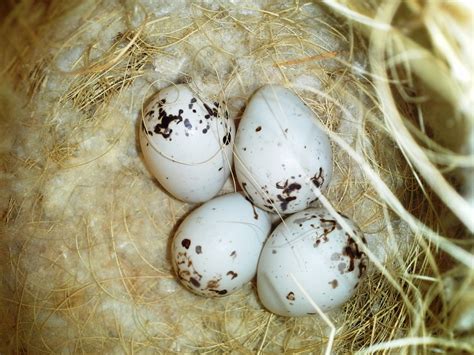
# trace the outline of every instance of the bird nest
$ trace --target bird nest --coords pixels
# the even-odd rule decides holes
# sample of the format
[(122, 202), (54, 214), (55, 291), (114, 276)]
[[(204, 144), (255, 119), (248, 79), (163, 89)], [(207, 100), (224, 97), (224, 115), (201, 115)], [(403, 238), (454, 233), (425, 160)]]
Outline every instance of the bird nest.
[[(470, 47), (473, 8), (463, 2), (423, 1), (328, 0), (323, 2), (243, 1), (50, 1), (2, 3), (0, 108), (1, 216), (0, 352), (21, 353), (250, 352), (267, 353), (414, 351), (418, 353), (444, 352), (473, 353), (474, 312), (472, 234), (474, 228), (472, 186), (473, 153), (468, 144), (474, 121), (472, 113), (474, 60)], [(292, 89), (320, 117), (329, 134), (334, 154), (334, 178), (323, 200), (358, 223), (368, 240), (369, 269), (355, 296), (341, 309), (320, 317), (285, 318), (268, 313), (259, 302), (252, 282), (231, 296), (211, 300), (191, 294), (177, 283), (172, 271), (168, 250), (173, 230), (185, 214), (195, 207), (175, 200), (164, 191), (146, 169), (136, 140), (143, 105), (157, 91), (174, 83), (188, 83), (200, 96), (225, 102), (236, 124), (252, 93), (266, 83), (279, 84)], [(231, 178), (222, 192), (235, 191), (238, 187)]]

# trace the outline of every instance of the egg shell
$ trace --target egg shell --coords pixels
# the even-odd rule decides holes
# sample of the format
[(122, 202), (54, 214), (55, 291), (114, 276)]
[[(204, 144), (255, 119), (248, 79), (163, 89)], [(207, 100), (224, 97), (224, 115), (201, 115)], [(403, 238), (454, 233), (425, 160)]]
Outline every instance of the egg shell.
[(318, 126), (316, 122), (318, 119), (299, 97), (284, 87), (273, 85), (267, 85), (258, 90), (253, 96), (245, 110), (236, 135), (235, 150), (236, 157), (235, 165), (237, 178), (246, 195), (259, 207), (268, 211), (289, 214), (303, 210), (319, 197), (320, 191), (326, 188), (332, 176), (332, 151), (328, 137)]
[(140, 144), (146, 164), (150, 171), (164, 188), (171, 194), (180, 200), (193, 203), (207, 201), (216, 195), (220, 190), (229, 176), (233, 158), (232, 151), (235, 129), (233, 121), (228, 118), (228, 114), (218, 102), (210, 103), (203, 102), (186, 84), (180, 84), (163, 89), (156, 95), (145, 109), (139, 136)]
[[(274, 230), (264, 245), (258, 266), (257, 280), (258, 296), (263, 305), (272, 312), (284, 316), (302, 316), (316, 313), (317, 311), (306, 298), (291, 276), (293, 275), (313, 301), (324, 311), (329, 311), (339, 307), (353, 295), (358, 284), (366, 269), (368, 260), (355, 241), (324, 208), (311, 208), (290, 216)], [(348, 218), (341, 215), (349, 227), (352, 233), (358, 235), (365, 244), (365, 238), (357, 226)]]
[(264, 242), (270, 231), (271, 223), (269, 216), (266, 212), (254, 206), (242, 195), (238, 193), (232, 193), (215, 198), (199, 207), (183, 220), (175, 234), (172, 244), (172, 257), (173, 267), (179, 279), (184, 286), (193, 292), (202, 296), (217, 297), (231, 294), (236, 291), (255, 276), (256, 272), (258, 259)]

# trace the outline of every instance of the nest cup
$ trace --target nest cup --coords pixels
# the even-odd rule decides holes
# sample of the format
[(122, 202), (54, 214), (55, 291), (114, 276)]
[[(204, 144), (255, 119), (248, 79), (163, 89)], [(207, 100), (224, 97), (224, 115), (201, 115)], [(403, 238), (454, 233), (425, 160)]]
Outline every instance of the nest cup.
[[(473, 7), (468, 1), (359, 1), (289, 2), (278, 1), (174, 2), (152, 1), (50, 1), (0, 4), (1, 27), (0, 140), (0, 214), (1, 218), (0, 249), (0, 353), (189, 353), (271, 353), (432, 352), (474, 353), (473, 239), (474, 215), (473, 53), (471, 49)], [(352, 218), (366, 235), (369, 268), (354, 297), (338, 311), (301, 318), (281, 318), (266, 311), (257, 299), (254, 282), (228, 297), (208, 299), (192, 294), (179, 285), (172, 270), (168, 248), (177, 223), (195, 206), (179, 202), (164, 192), (145, 168), (138, 144), (136, 127), (141, 123), (143, 102), (171, 83), (185, 82), (202, 97), (225, 98), (231, 118), (237, 122), (253, 92), (265, 84), (280, 84), (294, 91), (319, 116), (334, 149), (333, 180), (319, 201), (333, 213), (337, 210)], [(239, 189), (231, 177), (221, 193)]]

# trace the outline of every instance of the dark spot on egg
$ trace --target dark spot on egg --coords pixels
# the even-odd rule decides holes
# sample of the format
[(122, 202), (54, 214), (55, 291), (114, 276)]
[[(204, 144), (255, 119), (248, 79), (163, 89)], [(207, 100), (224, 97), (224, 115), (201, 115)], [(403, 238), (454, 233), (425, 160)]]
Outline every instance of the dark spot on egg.
[(249, 197), (245, 196), (245, 198), (250, 204), (253, 210), (254, 218), (254, 219), (258, 220), (259, 216), (254, 205), (253, 205), (252, 201)]
[(286, 297), (286, 299), (290, 300), (291, 301), (295, 301), (295, 296), (294, 292), (289, 292)]
[(228, 145), (231, 143), (231, 137), (232, 139), (231, 132), (228, 132), (223, 138), (223, 144)]
[(237, 254), (235, 250), (231, 252), (230, 256), (235, 259), (235, 258), (237, 255)]
[(203, 134), (206, 134), (208, 131), (205, 127), (202, 131)]
[(350, 261), (348, 272), (354, 271), (355, 266), (355, 261), (359, 259), (359, 279), (366, 270), (366, 258), (365, 253), (361, 252), (356, 242), (350, 235), (346, 233), (347, 239), (347, 243), (342, 252), (343, 255), (349, 257), (349, 263)]
[(323, 170), (321, 166), (319, 169), (319, 172), (314, 175), (311, 179), (312, 183), (318, 188), (320, 188), (323, 184), (324, 183)]
[[(190, 101), (189, 106), (188, 104), (189, 109), (192, 109), (193, 108), (193, 104), (196, 103), (197, 99), (196, 101), (196, 98), (193, 97)], [(194, 109), (193, 112), (196, 112)]]
[(208, 281), (206, 288), (210, 290), (217, 289), (219, 286), (220, 279), (216, 280), (212, 280)]
[(170, 136), (173, 131), (170, 127), (170, 124), (173, 123), (178, 124), (183, 121), (183, 116), (182, 118), (183, 111), (181, 108), (178, 112), (178, 115), (168, 114), (164, 109), (160, 107), (159, 109), (158, 122), (154, 128), (154, 133), (161, 135), (165, 139), (170, 137)]
[(288, 204), (292, 201), (297, 199), (297, 197), (291, 195), (292, 193), (297, 191), (301, 189), (301, 185), (298, 183), (293, 183), (289, 184), (288, 178), (285, 182), (278, 182), (276, 183), (276, 187), (277, 189), (281, 189), (283, 190), (281, 194), (277, 195), (277, 197), (280, 202), (280, 206), (282, 210), (283, 211), (287, 210)]
[(224, 168), (222, 167), (221, 167), (217, 170), (220, 171)]
[(272, 254), (277, 254), (277, 252), (274, 248), (272, 251)]
[(181, 244), (185, 249), (189, 249), (190, 245), (191, 245), (191, 241), (188, 239), (183, 239), (181, 243)]
[(199, 281), (197, 280), (193, 277), (191, 277), (190, 280), (191, 283), (194, 287), (199, 288), (201, 286)]
[(199, 245), (195, 247), (195, 250), (197, 254), (201, 254), (202, 252), (202, 247)]
[(338, 287), (338, 281), (335, 279), (330, 282), (329, 283), (333, 289), (334, 289)]
[[(204, 102), (204, 107), (206, 110), (208, 114), (204, 117), (207, 119), (209, 119), (211, 117), (217, 117), (218, 115), (218, 113), (217, 108), (212, 108), (205, 103)], [(218, 107), (217, 105), (216, 107)], [(206, 117), (207, 116), (209, 117)]]
[[(321, 227), (323, 228), (323, 233), (321, 236), (317, 236), (318, 239), (316, 241), (313, 247), (317, 247), (322, 241), (327, 242), (328, 240), (328, 235), (335, 229), (337, 224), (335, 220), (331, 220), (322, 218), (320, 218)], [(314, 218), (317, 216), (311, 216)]]
[(192, 125), (189, 120), (190, 119), (185, 119), (184, 122), (184, 126), (188, 129), (192, 129)]
[(257, 132), (261, 131), (262, 127), (260, 126), (258, 126), (255, 131)]
[(226, 275), (231, 277), (231, 281), (232, 280), (238, 276), (238, 274), (236, 272), (232, 271), (228, 271)]

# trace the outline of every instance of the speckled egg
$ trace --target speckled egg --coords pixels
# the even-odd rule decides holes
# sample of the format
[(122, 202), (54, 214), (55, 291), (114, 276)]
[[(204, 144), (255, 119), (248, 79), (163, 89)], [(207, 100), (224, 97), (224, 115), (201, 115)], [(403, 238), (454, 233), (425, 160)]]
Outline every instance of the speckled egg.
[(230, 174), (233, 159), (232, 150), (235, 129), (233, 121), (229, 119), (227, 111), (217, 102), (212, 103), (203, 101), (185, 84), (171, 86), (160, 91), (144, 110), (141, 130), (139, 134), (140, 143), (146, 165), (159, 182), (170, 194), (183, 201), (195, 203), (209, 200), (219, 192)]
[(326, 189), (332, 174), (332, 151), (328, 136), (315, 124), (318, 119), (299, 97), (284, 87), (269, 84), (260, 89), (254, 94), (245, 110), (236, 135), (235, 149), (236, 159), (235, 163), (237, 179), (248, 198), (259, 207), (268, 211), (289, 214), (303, 210), (319, 197), (320, 191)]
[(256, 272), (258, 259), (264, 242), (270, 231), (271, 223), (269, 216), (266, 212), (254, 206), (242, 195), (238, 193), (232, 193), (215, 198), (196, 209), (181, 223), (174, 237), (171, 248), (173, 267), (180, 281), (186, 288), (199, 295), (213, 297), (228, 295), (236, 291), (255, 276)]
[(352, 233), (347, 233), (335, 219), (324, 208), (311, 208), (290, 216), (275, 229), (266, 242), (259, 260), (257, 278), (258, 296), (265, 307), (272, 312), (284, 316), (302, 316), (316, 313), (316, 309), (310, 303), (292, 277), (296, 279), (313, 302), (317, 304), (323, 311), (329, 311), (342, 305), (353, 295), (366, 269), (368, 259), (351, 235), (357, 235), (365, 244), (365, 238), (357, 226), (348, 218), (341, 215)]

